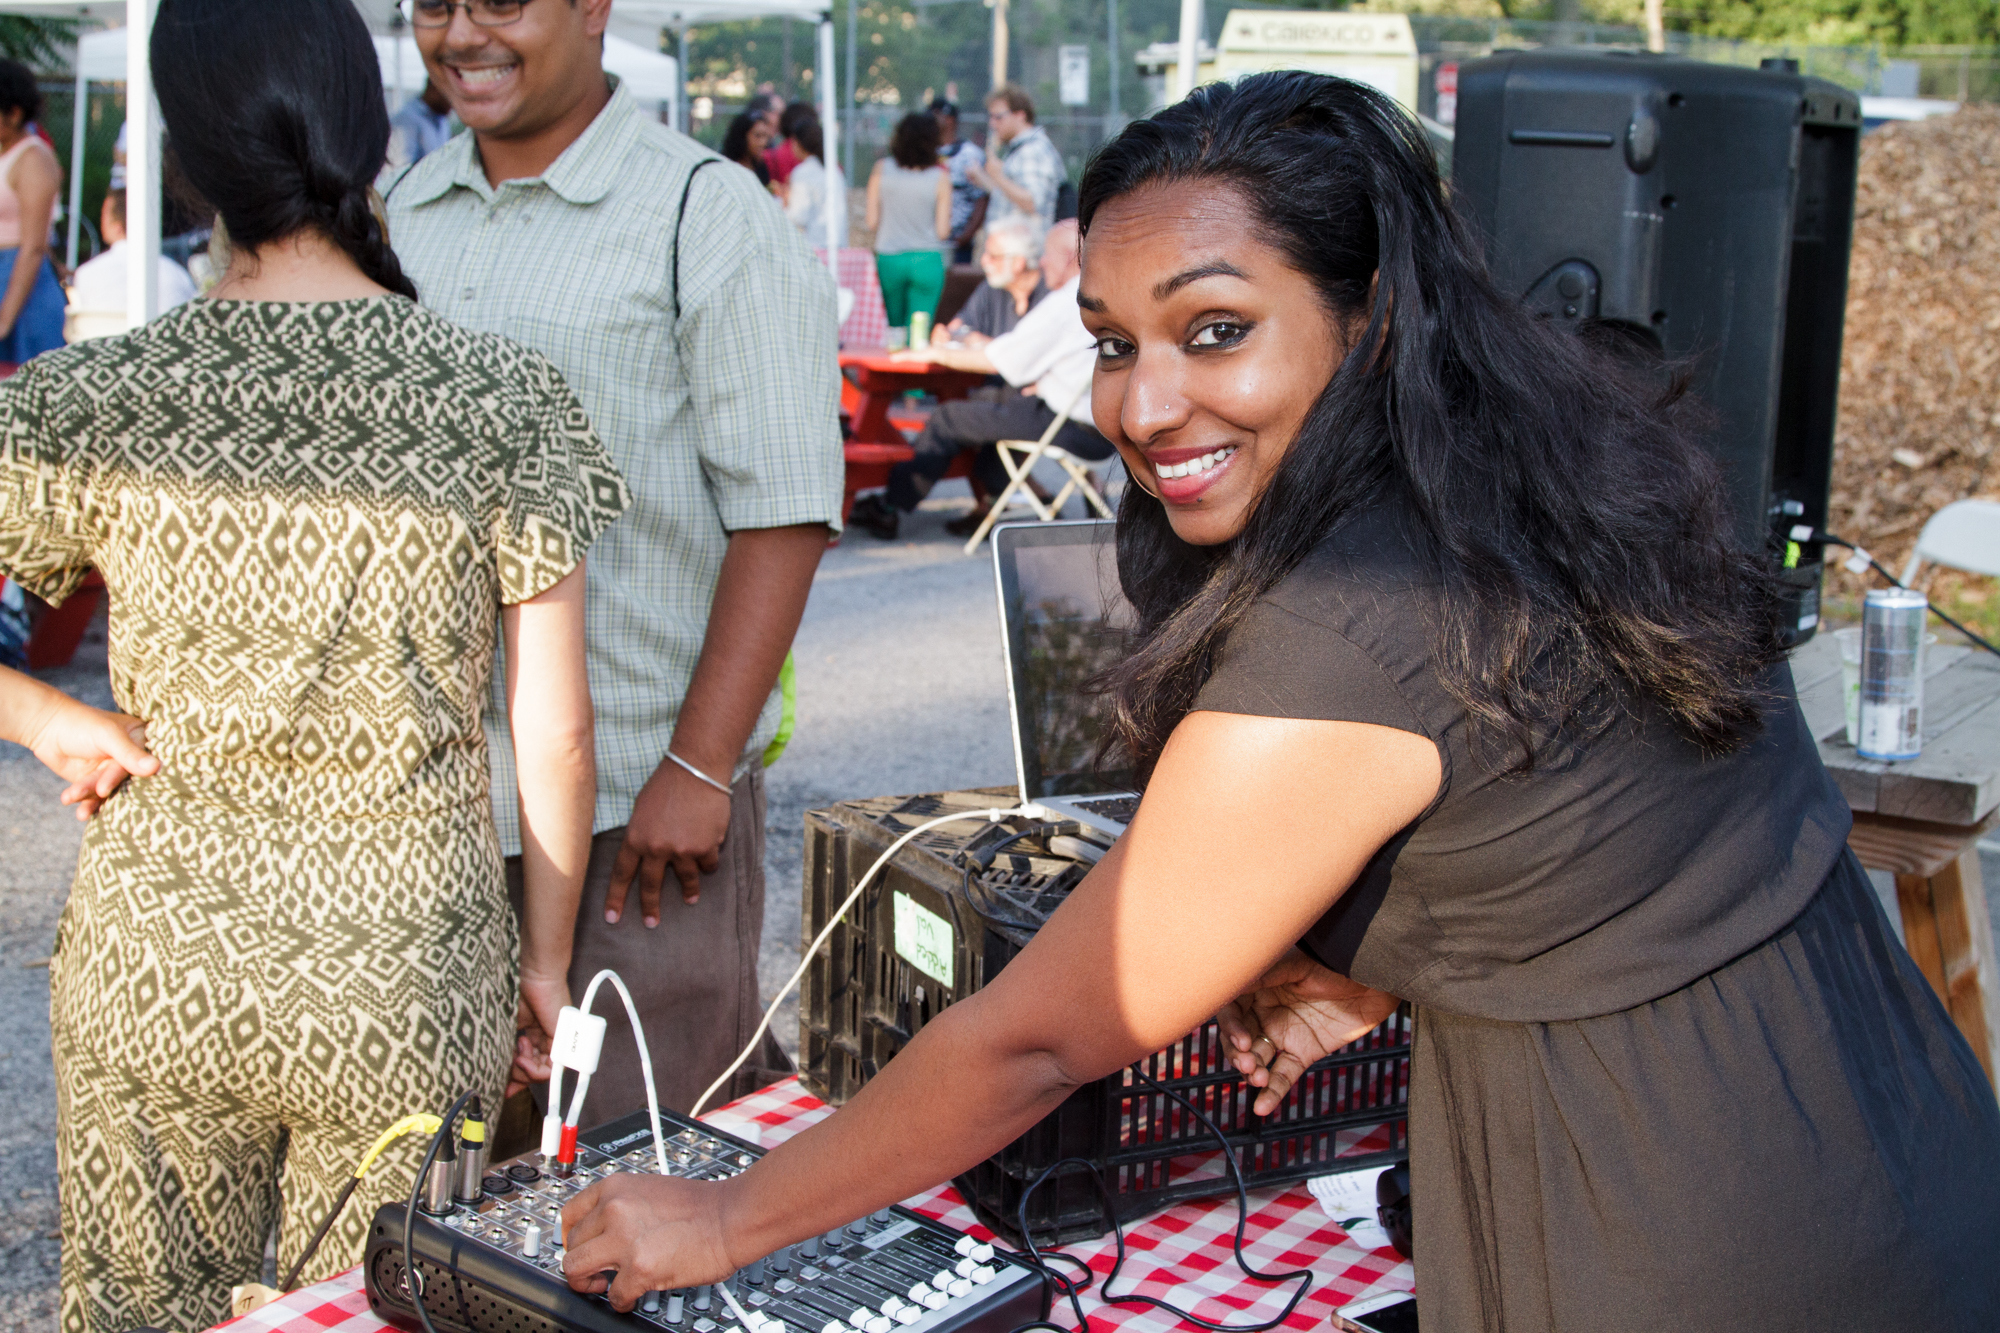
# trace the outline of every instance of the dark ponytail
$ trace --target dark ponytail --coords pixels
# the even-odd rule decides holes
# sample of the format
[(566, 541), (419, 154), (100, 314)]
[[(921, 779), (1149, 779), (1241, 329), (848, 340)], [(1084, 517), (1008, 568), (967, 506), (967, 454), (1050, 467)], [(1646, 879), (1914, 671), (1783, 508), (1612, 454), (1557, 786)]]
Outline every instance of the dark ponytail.
[(341, 247), (373, 282), (414, 301), (417, 289), (400, 267), (369, 197), (373, 182), (385, 161), (390, 132), (373, 42), (352, 0), (162, 0), (151, 39), (150, 62), (177, 169), (221, 217), (233, 248), (252, 251), (305, 230), (317, 231)]
[(1419, 124), (1375, 89), (1329, 76), (1284, 71), (1208, 87), (1124, 131), (1093, 158), (1079, 185), (1082, 227), (1109, 201), (1153, 184), (1204, 181), (1233, 187), (1259, 231), (1316, 287), (1330, 316), (1361, 331), (1304, 422), (1238, 538), (1218, 547), (1194, 547), (1177, 538), (1159, 501), (1128, 486), (1117, 525), (1121, 581), (1140, 618), (1137, 648), (1109, 675), (1119, 741), (1143, 774), (1194, 700), (1231, 626), (1346, 515), (1389, 495), (1415, 515), (1415, 541), (1440, 590), (1432, 643), (1438, 677), (1466, 709), (1485, 756), (1498, 767), (1532, 767), (1540, 743), (1564, 725), (1606, 708), (1647, 700), (1705, 752), (1728, 752), (1758, 733), (1769, 699), (1762, 677), (1781, 657), (1769, 565), (1739, 545), (1720, 477), (1682, 387), (1619, 352), (1613, 329), (1577, 334), (1538, 319), (1490, 281), (1473, 239), (1455, 213)]

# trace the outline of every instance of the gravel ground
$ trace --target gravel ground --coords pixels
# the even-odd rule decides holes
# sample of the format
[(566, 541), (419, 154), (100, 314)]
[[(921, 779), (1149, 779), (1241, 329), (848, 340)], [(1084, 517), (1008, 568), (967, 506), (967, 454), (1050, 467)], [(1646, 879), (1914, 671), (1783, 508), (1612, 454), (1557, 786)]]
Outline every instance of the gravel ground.
[[(858, 533), (827, 553), (797, 641), (798, 735), (768, 778), (767, 915), (759, 972), (767, 998), (799, 961), (803, 812), (842, 799), (1010, 783), (1013, 772), (990, 560), (985, 550), (969, 560), (941, 526), (968, 503), (961, 482), (942, 487), (891, 544)], [(53, 799), (61, 785), (18, 747), (0, 744), (0, 1003), (0, 1121), (0, 1333), (54, 1333), (58, 1255), (53, 1139), (55, 1106), (47, 1017), (47, 958), (74, 864), (81, 828)], [(110, 706), (101, 619), (72, 666), (43, 677), (98, 706)], [(796, 1045), (796, 1006), (789, 1000), (774, 1025), (788, 1049)], [(2000, 856), (1983, 857), (1987, 883), (2000, 885)]]

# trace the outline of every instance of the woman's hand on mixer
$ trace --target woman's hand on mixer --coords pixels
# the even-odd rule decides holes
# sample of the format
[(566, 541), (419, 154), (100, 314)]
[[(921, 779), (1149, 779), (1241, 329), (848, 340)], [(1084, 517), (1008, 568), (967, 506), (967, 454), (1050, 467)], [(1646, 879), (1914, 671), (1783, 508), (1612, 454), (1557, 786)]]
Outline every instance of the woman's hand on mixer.
[(1398, 997), (1354, 981), (1319, 964), (1294, 947), (1259, 979), (1257, 986), (1224, 1007), (1216, 1016), (1221, 1034), (1231, 1051), (1232, 1064), (1259, 1093), (1253, 1109), (1258, 1116), (1272, 1114), (1306, 1067), (1355, 1040), (1387, 1019), (1400, 1002)]
[(583, 1190), (563, 1208), (564, 1274), (574, 1291), (604, 1294), (615, 1308), (629, 1312), (649, 1291), (678, 1289), (717, 1282), (736, 1270), (724, 1242), (722, 1184), (636, 1173), (614, 1175)]

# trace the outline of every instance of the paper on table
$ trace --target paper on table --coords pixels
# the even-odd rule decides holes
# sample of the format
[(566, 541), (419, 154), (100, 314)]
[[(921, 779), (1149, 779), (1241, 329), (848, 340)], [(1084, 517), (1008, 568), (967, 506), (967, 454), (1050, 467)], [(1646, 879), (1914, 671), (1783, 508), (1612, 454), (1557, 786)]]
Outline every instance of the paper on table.
[(1376, 1182), (1383, 1168), (1373, 1167), (1310, 1179), (1307, 1183), (1309, 1190), (1330, 1219), (1349, 1235), (1350, 1239), (1364, 1250), (1380, 1249), (1391, 1244), (1377, 1217)]

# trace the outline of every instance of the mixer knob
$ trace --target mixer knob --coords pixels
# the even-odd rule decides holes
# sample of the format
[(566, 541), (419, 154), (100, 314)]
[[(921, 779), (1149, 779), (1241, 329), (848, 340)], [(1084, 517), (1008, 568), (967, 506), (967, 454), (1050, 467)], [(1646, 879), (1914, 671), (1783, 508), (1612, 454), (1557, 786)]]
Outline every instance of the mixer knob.
[(932, 1286), (941, 1291), (947, 1290), (955, 1275), (951, 1271), (940, 1269), (930, 1280)]
[(850, 1223), (846, 1229), (853, 1237), (861, 1237), (867, 1234), (867, 1218), (862, 1218)]
[(525, 1228), (522, 1249), (523, 1257), (534, 1258), (540, 1257), (542, 1244), (542, 1229), (538, 1224), (530, 1222)]
[(806, 1240), (798, 1247), (800, 1255), (803, 1259), (810, 1261), (819, 1258), (819, 1238), (815, 1236)]
[(886, 1317), (878, 1315), (867, 1321), (863, 1333), (890, 1333), (894, 1326), (892, 1320)]
[(661, 1302), (661, 1294), (657, 1291), (649, 1291), (645, 1296), (640, 1305), (640, 1310), (647, 1314), (655, 1314), (659, 1311)]
[(858, 1306), (849, 1314), (849, 1322), (857, 1329), (865, 1330), (868, 1322), (876, 1317), (875, 1312), (863, 1306)]
[(976, 1285), (986, 1285), (997, 1278), (997, 1270), (991, 1266), (981, 1265), (974, 1269), (968, 1279)]
[(926, 1309), (933, 1310), (940, 1309), (949, 1303), (949, 1298), (946, 1293), (931, 1289), (923, 1299), (923, 1304)]
[(905, 1305), (896, 1312), (895, 1318), (898, 1323), (905, 1325), (913, 1324), (922, 1318), (924, 1311), (918, 1308)]
[(751, 1285), (761, 1287), (765, 1281), (765, 1260), (759, 1259), (752, 1262), (744, 1271), (745, 1280)]
[(693, 1304), (696, 1311), (705, 1312), (712, 1308), (712, 1296), (711, 1287), (707, 1285), (696, 1287), (696, 1293)]
[(791, 1265), (792, 1251), (791, 1247), (783, 1247), (768, 1257), (769, 1268), (773, 1271), (781, 1274), (789, 1272)]
[(914, 1302), (922, 1303), (928, 1295), (932, 1294), (932, 1290), (925, 1282), (918, 1282), (908, 1289), (909, 1299)]
[(982, 1264), (990, 1262), (995, 1256), (995, 1249), (991, 1243), (980, 1243), (972, 1248), (969, 1256)]
[(683, 1293), (678, 1291), (669, 1294), (666, 1304), (666, 1318), (667, 1322), (678, 1325), (683, 1321), (685, 1302)]
[(954, 1244), (954, 1250), (958, 1255), (969, 1257), (978, 1243), (970, 1235), (961, 1235)]
[(850, 1333), (848, 1327), (839, 1320), (830, 1320), (821, 1328), (820, 1333)]
[(873, 1216), (876, 1223), (885, 1225), (889, 1223), (893, 1217), (892, 1210), (885, 1208), (877, 1211)]
[(954, 1298), (966, 1295), (973, 1289), (973, 1285), (969, 1280), (962, 1278), (955, 1278), (948, 1288), (948, 1294)]
[(971, 1258), (960, 1259), (953, 1270), (956, 1275), (962, 1278), (969, 1277), (976, 1264)]

